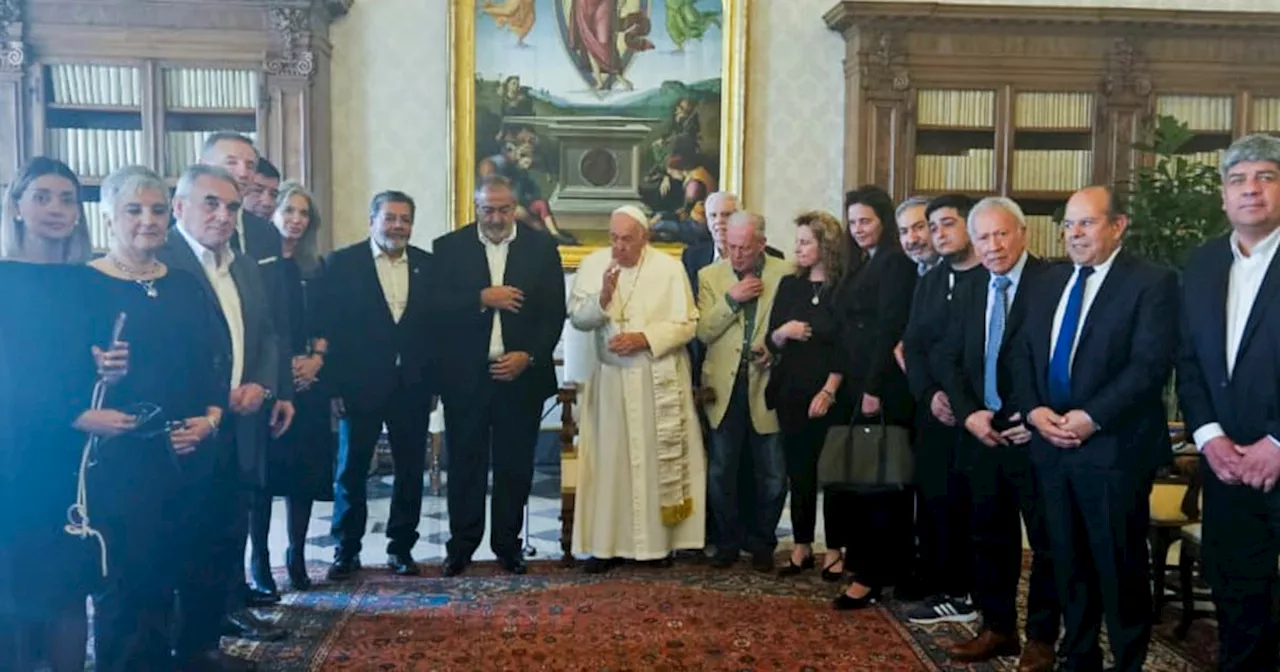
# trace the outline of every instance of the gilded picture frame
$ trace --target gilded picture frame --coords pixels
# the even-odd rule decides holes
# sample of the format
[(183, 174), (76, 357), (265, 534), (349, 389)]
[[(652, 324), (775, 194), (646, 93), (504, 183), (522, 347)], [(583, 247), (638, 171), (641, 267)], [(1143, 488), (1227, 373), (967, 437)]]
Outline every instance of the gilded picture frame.
[(565, 270), (573, 270), (588, 253), (608, 244), (608, 214), (620, 204), (640, 205), (651, 217), (650, 231), (656, 246), (673, 254), (707, 237), (702, 201), (709, 192), (743, 190), (747, 0), (453, 0), (449, 6), (449, 49), (452, 79), (449, 98), (451, 230), (465, 226), (475, 219), (475, 186), (486, 175), (499, 174), (516, 183), (520, 221), (556, 236)]

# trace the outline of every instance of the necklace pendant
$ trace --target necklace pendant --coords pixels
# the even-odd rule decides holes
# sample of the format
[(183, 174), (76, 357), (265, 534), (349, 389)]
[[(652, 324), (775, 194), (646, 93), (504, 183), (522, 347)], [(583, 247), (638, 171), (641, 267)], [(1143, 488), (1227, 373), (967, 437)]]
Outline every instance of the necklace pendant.
[(812, 305), (819, 305), (820, 300), (818, 296), (814, 295), (811, 300)]
[(152, 298), (158, 298), (158, 292), (153, 285), (146, 288), (146, 293), (147, 297)]

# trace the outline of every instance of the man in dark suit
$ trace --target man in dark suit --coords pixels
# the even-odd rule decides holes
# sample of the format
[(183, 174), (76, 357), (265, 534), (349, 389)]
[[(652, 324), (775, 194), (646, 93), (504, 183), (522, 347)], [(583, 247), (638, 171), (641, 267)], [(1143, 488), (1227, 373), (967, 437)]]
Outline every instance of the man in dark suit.
[(388, 566), (399, 575), (415, 575), (420, 572), (411, 552), (419, 537), (417, 529), (421, 513), (428, 419), (436, 390), (431, 368), (433, 342), (438, 326), (431, 323), (429, 296), (431, 254), (409, 244), (415, 213), (414, 199), (399, 191), (377, 193), (370, 206), (370, 238), (329, 254), (323, 292), (329, 344), (327, 370), (337, 393), (334, 404), (343, 421), (336, 471), (332, 534), (337, 542), (334, 563), (327, 574), (331, 580), (346, 580), (361, 568), (359, 555), (368, 515), (366, 483), (370, 463), (385, 422), (395, 468), (391, 507), (386, 533)]
[[(951, 321), (953, 297), (966, 284), (986, 278), (973, 247), (966, 226), (972, 200), (961, 194), (947, 194), (920, 203), (907, 200), (896, 211), (900, 244), (920, 269), (927, 268), (916, 284), (910, 316), (901, 344), (906, 375), (915, 403), (915, 481), (917, 501), (918, 587), (927, 597), (907, 612), (908, 619), (915, 623), (970, 622), (979, 618), (971, 600), (972, 580), (969, 523), (970, 496), (957, 459), (960, 432), (944, 385), (940, 359), (935, 355)], [(919, 221), (926, 221), (925, 242), (919, 242)], [(941, 263), (930, 266), (925, 244), (929, 253), (942, 259)]]
[[(185, 669), (240, 669), (238, 661), (222, 656), (218, 647), (220, 636), (229, 633), (261, 639), (277, 639), (284, 632), (254, 618), (245, 610), (235, 610), (244, 579), (244, 541), (247, 535), (247, 492), (263, 483), (268, 433), (283, 434), (292, 419), (292, 386), (279, 378), (281, 354), (270, 305), (258, 267), (252, 260), (233, 253), (228, 244), (241, 205), (236, 180), (221, 167), (198, 165), (189, 167), (179, 180), (173, 205), (178, 225), (158, 257), (171, 268), (192, 274), (205, 288), (218, 322), (213, 363), (230, 381), (229, 413), (218, 433), (218, 440), (210, 455), (184, 466), (190, 495), (186, 528), (195, 535), (185, 550), (187, 567), (179, 588), (182, 618), (176, 649)], [(268, 408), (271, 418), (263, 421)]]
[(1177, 370), (1178, 393), (1188, 428), (1209, 466), (1204, 485), (1203, 547), (1204, 570), (1217, 610), (1219, 634), (1218, 660), (1221, 671), (1270, 670), (1277, 669), (1277, 625), (1273, 613), (1277, 591), (1277, 557), (1280, 553), (1280, 492), (1274, 488), (1280, 476), (1280, 308), (1280, 262), (1276, 253), (1280, 232), (1280, 140), (1262, 134), (1241, 138), (1227, 150), (1222, 161), (1223, 202), (1233, 233), (1206, 243), (1191, 256), (1183, 276), (1183, 335)]
[[(689, 279), (695, 303), (698, 299), (699, 287), (698, 273), (706, 266), (727, 257), (725, 238), (729, 220), (741, 208), (737, 195), (730, 192), (714, 192), (706, 198), (705, 207), (711, 238), (685, 248), (682, 252), (681, 258)], [(755, 478), (752, 458), (749, 451), (743, 455), (738, 467), (738, 489), (739, 511), (756, 511), (754, 501)], [(707, 346), (695, 337), (688, 345), (695, 394), (701, 389), (702, 364), (705, 358)], [(715, 550), (718, 534), (710, 508), (707, 507), (706, 539), (708, 555)], [(703, 403), (696, 404), (705, 444), (710, 445), (710, 428)], [(765, 254), (780, 259), (784, 258), (782, 252), (771, 246), (766, 245)]]
[[(974, 601), (983, 617), (983, 628), (976, 637), (948, 649), (953, 661), (967, 663), (984, 662), (1003, 655), (1021, 655), (1018, 669), (1023, 672), (1053, 672), (1060, 617), (1042, 498), (1025, 445), (1032, 439), (1019, 408), (1007, 402), (1012, 394), (1008, 356), (1028, 306), (1028, 288), (1049, 266), (1028, 253), (1025, 217), (1017, 204), (1001, 196), (982, 199), (969, 213), (968, 226), (986, 277), (957, 287), (940, 369), (953, 413), (967, 431), (961, 444), (971, 501), (971, 529)], [(1022, 566), (1022, 529), (1019, 512), (1025, 522), (1033, 554), (1026, 626), (1027, 643), (1024, 649), (1018, 642), (1016, 594)]]
[(443, 326), (436, 353), (447, 434), (450, 538), (443, 573), (450, 577), (463, 573), (485, 532), (485, 502), (491, 463), (493, 471), (491, 548), (503, 570), (522, 575), (526, 570), (519, 535), (532, 482), (534, 455), (545, 401), (558, 390), (553, 353), (563, 331), (566, 315), (564, 273), (554, 238), (515, 222), (516, 199), (509, 183), (500, 177), (484, 181), (476, 192), (476, 221), (434, 241), (435, 265), (431, 286), (433, 322)]
[(1107, 188), (1089, 187), (1075, 193), (1067, 203), (1063, 227), (1068, 253), (1074, 263), (1052, 268), (1024, 289), (1031, 300), (1011, 360), (1014, 409), (1022, 412), (1035, 432), (1030, 454), (1041, 483), (1065, 628), (1059, 654), (1066, 670), (1093, 670), (1102, 667), (1098, 639), (1104, 612), (1116, 671), (1141, 670), (1150, 638), (1151, 597), (1146, 546), (1149, 492), (1155, 467), (1172, 456), (1163, 393), (1171, 372), (1177, 336), (1177, 281), (1174, 273), (1144, 261), (1120, 248), (1126, 223)]
[[(235, 179), (241, 194), (256, 190), (255, 179), (259, 155), (252, 141), (246, 136), (233, 132), (216, 132), (207, 138), (202, 148), (200, 163), (225, 168)], [(247, 210), (241, 209), (230, 242), (232, 249), (238, 254), (243, 254), (261, 262), (272, 262), (281, 255), (281, 236), (270, 222)]]

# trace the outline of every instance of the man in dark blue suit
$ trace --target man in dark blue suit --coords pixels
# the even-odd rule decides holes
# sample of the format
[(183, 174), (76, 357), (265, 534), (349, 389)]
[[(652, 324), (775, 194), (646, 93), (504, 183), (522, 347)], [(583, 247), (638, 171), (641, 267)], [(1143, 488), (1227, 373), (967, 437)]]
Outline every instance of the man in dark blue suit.
[(1177, 281), (1174, 272), (1153, 265), (1120, 248), (1127, 219), (1117, 212), (1110, 190), (1091, 186), (1075, 193), (1067, 204), (1062, 228), (1072, 263), (1047, 271), (1026, 287), (1030, 301), (1018, 345), (1011, 354), (1014, 405), (1035, 431), (1029, 452), (1042, 486), (1053, 561), (1066, 628), (1059, 650), (1064, 670), (1101, 670), (1099, 636), (1104, 613), (1116, 671), (1141, 671), (1150, 639), (1151, 596), (1146, 547), (1149, 490), (1155, 468), (1172, 457), (1163, 391), (1171, 373), (1177, 338)]
[(1203, 553), (1205, 574), (1217, 609), (1219, 633), (1218, 664), (1222, 671), (1277, 669), (1277, 625), (1274, 613), (1277, 591), (1277, 557), (1280, 553), (1280, 493), (1275, 488), (1280, 472), (1280, 279), (1276, 252), (1280, 237), (1280, 140), (1263, 134), (1243, 137), (1229, 148), (1222, 159), (1223, 203), (1233, 232), (1206, 243), (1191, 256), (1183, 278), (1183, 327), (1177, 374), (1178, 393), (1188, 428), (1209, 466), (1204, 484)]

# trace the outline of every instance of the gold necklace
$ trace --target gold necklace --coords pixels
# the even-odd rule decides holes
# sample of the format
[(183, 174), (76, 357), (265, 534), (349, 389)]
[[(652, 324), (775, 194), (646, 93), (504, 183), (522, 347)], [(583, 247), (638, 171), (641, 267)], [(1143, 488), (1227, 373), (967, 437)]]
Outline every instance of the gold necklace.
[(155, 274), (159, 272), (161, 265), (158, 261), (152, 260), (151, 266), (143, 271), (136, 271), (130, 268), (117, 258), (115, 254), (108, 253), (107, 258), (115, 268), (142, 288), (148, 298), (158, 298), (158, 291), (155, 286)]
[(630, 303), (639, 284), (639, 276), (647, 256), (647, 248), (642, 251), (640, 259), (636, 267), (636, 273), (629, 291), (619, 310), (620, 314), (620, 321), (624, 329), (629, 321), (626, 315), (626, 310)]

